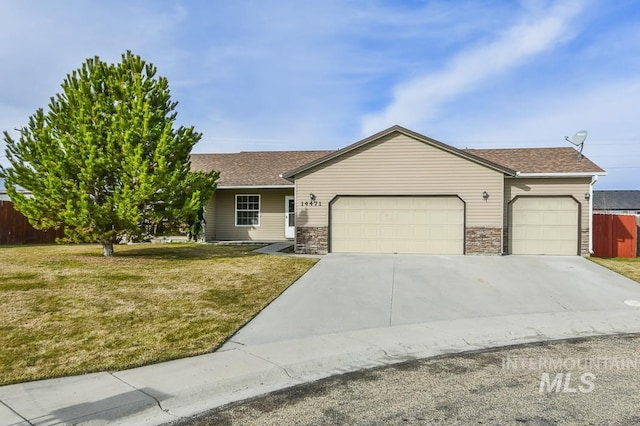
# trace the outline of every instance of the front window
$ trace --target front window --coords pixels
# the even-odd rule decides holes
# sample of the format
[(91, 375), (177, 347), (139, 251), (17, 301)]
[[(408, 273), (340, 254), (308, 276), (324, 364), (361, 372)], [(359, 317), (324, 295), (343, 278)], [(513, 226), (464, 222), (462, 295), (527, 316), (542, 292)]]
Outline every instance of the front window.
[(236, 226), (260, 226), (260, 195), (236, 195)]

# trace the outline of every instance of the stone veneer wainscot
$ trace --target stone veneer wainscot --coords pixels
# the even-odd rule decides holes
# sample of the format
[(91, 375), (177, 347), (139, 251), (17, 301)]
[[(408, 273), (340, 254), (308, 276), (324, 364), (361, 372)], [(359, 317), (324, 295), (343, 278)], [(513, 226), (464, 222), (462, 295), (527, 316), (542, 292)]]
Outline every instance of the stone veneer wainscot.
[(307, 254), (327, 254), (328, 250), (328, 227), (308, 227), (300, 226), (296, 228), (296, 240), (295, 249), (296, 253)]

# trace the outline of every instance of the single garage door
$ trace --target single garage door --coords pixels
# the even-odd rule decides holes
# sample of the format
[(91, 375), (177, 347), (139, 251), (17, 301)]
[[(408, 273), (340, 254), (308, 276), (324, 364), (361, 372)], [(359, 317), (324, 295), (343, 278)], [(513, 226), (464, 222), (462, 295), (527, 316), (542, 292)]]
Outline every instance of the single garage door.
[(330, 243), (332, 252), (396, 253), (445, 254), (464, 254), (464, 204), (460, 198), (453, 196), (440, 197), (402, 196), (340, 196), (331, 204)]
[(570, 197), (520, 197), (511, 202), (511, 207), (509, 237), (509, 246), (511, 254), (577, 255), (578, 251), (579, 209), (578, 202)]

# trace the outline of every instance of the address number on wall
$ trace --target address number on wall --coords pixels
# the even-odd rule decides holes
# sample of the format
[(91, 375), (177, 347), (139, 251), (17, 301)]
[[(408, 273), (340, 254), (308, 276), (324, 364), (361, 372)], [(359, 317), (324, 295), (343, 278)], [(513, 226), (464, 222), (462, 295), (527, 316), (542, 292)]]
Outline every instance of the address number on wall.
[(322, 202), (320, 201), (301, 201), (301, 204), (299, 205), (306, 207), (311, 207), (322, 206)]

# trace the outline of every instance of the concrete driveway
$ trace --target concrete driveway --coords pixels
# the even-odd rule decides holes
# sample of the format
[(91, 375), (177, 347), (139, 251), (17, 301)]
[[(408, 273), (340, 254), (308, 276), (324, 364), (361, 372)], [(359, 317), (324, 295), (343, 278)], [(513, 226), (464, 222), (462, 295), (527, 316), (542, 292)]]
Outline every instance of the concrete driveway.
[(521, 256), (443, 256), (329, 254), (233, 337), (226, 347), (262, 344), (350, 331), (452, 320), (502, 318), (507, 321), (517, 315), (520, 324), (527, 323), (526, 315), (530, 315), (531, 327), (539, 317), (548, 322), (553, 316), (539, 315), (553, 313), (584, 313), (586, 317), (606, 316), (605, 312), (636, 311), (640, 320), (640, 309), (624, 303), (628, 300), (640, 300), (640, 284), (580, 257)]
[(446, 354), (556, 339), (619, 333), (640, 333), (640, 308), (623, 303), (629, 300), (640, 300), (640, 285), (579, 257), (461, 257), (393, 255), (333, 255), (328, 255), (218, 350), (209, 354), (115, 372), (106, 372), (17, 384), (0, 387), (0, 426), (79, 423), (149, 425), (162, 424), (236, 401), (346, 372)]

